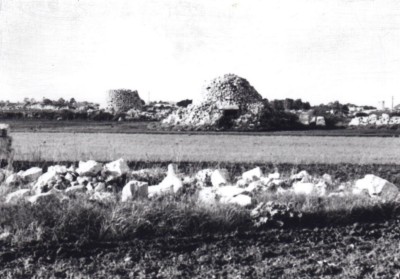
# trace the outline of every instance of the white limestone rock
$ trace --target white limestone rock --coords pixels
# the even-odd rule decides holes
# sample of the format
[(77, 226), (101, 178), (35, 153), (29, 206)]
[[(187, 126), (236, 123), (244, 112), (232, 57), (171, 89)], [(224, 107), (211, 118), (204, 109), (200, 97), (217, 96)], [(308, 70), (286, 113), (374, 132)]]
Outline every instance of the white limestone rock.
[(118, 177), (123, 175), (129, 172), (130, 169), (129, 168), (126, 162), (123, 158), (121, 158), (117, 160), (109, 163), (104, 166), (104, 170), (108, 173), (114, 176), (116, 176)]
[(131, 181), (130, 181), (123, 187), (121, 201), (125, 202), (129, 200), (133, 200), (139, 198), (147, 198), (149, 194), (149, 190), (148, 183), (134, 180), (133, 180)]
[(242, 178), (238, 180), (237, 179), (236, 186), (240, 187), (244, 187), (248, 186), (249, 182)]
[[(159, 185), (155, 186), (149, 187), (149, 195), (152, 191), (154, 193), (159, 192), (160, 194), (163, 193), (169, 192), (173, 193), (177, 193), (183, 186), (183, 183), (181, 179), (176, 175), (175, 171), (175, 167), (172, 163), (168, 165), (168, 170), (167, 175), (164, 179)], [(156, 187), (158, 188), (153, 188)]]
[(51, 201), (52, 199), (56, 199), (59, 201), (69, 200), (68, 199), (68, 197), (64, 195), (59, 191), (53, 189), (49, 191), (49, 192), (37, 194), (33, 196), (27, 198), (27, 202), (28, 201), (33, 204), (45, 203)]
[(25, 171), (21, 174), (21, 178), (26, 182), (33, 182), (37, 180), (43, 173), (43, 172), (42, 168), (37, 167), (33, 167)]
[(242, 175), (242, 177), (244, 180), (251, 181), (259, 180), (262, 176), (263, 175), (260, 167), (257, 167), (253, 169), (245, 172)]
[(30, 195), (30, 189), (21, 189), (7, 195), (5, 201), (7, 203), (15, 203), (21, 200)]
[(198, 186), (203, 187), (207, 186), (211, 186), (211, 177), (214, 171), (213, 169), (205, 169), (198, 171), (195, 176), (195, 178), (197, 181)]
[(312, 177), (307, 171), (303, 170), (304, 171), (301, 171), (297, 174), (291, 176), (291, 179), (294, 180), (300, 180), (302, 182), (306, 183), (311, 182), (312, 178)]
[(94, 188), (94, 191), (97, 192), (102, 192), (106, 191), (106, 184), (104, 182), (100, 182), (96, 184)]
[(85, 162), (80, 160), (78, 169), (75, 171), (81, 176), (94, 176), (101, 172), (103, 165), (93, 160), (90, 160)]
[(196, 179), (194, 177), (190, 176), (184, 176), (183, 179), (183, 184), (186, 185), (193, 185), (196, 181)]
[(66, 166), (56, 165), (54, 166), (50, 166), (47, 171), (48, 172), (55, 172), (57, 174), (64, 174), (68, 172), (68, 168)]
[(86, 186), (87, 184), (88, 182), (89, 184), (90, 179), (89, 177), (83, 176), (84, 177), (80, 176), (78, 176), (76, 181), (77, 181), (79, 185), (83, 185)]
[(148, 197), (151, 198), (156, 196), (160, 196), (166, 194), (172, 194), (174, 193), (173, 186), (171, 185), (169, 186), (163, 185), (159, 184), (161, 185), (157, 185), (149, 186), (148, 189), (149, 194)]
[(315, 189), (315, 185), (312, 183), (298, 182), (294, 182), (292, 186), (293, 188), (293, 192), (296, 194), (300, 194), (309, 195), (313, 194), (313, 193)]
[(42, 193), (44, 189), (50, 186), (50, 182), (51, 183), (56, 181), (57, 172), (53, 169), (49, 170), (48, 171), (40, 176), (37, 181), (33, 187), (34, 192), (37, 194), (38, 194)]
[(280, 179), (281, 175), (279, 174), (281, 173), (276, 172), (269, 174), (268, 173), (268, 178), (271, 179)]
[(94, 191), (94, 187), (92, 183), (90, 182), (88, 182), (85, 188), (86, 188), (86, 190), (90, 192), (93, 191)]
[(203, 188), (199, 190), (198, 195), (198, 201), (205, 204), (210, 205), (212, 205), (216, 203), (216, 199), (217, 197), (215, 193), (215, 189), (214, 189), (210, 187), (206, 187), (208, 188)]
[(211, 176), (211, 182), (213, 186), (213, 187), (217, 187), (224, 186), (228, 183), (229, 175), (227, 170), (225, 169), (218, 169), (214, 171)]
[(217, 188), (215, 193), (219, 196), (222, 197), (232, 197), (243, 193), (247, 191), (246, 190), (245, 188), (240, 188), (236, 186), (223, 186), (225, 187), (221, 187)]
[(14, 173), (7, 177), (6, 182), (5, 180), (6, 185), (11, 186), (18, 186), (22, 181), (21, 177), (18, 174)]
[(328, 174), (324, 174), (322, 177), (323, 181), (329, 185), (332, 185), (333, 184), (333, 180), (332, 176)]
[(295, 194), (302, 195), (300, 194), (307, 195), (311, 195), (324, 196), (326, 193), (326, 184), (323, 182), (316, 184), (308, 182), (303, 182), (299, 181), (294, 183), (293, 182), (292, 189)]
[(74, 177), (71, 173), (67, 173), (64, 177), (67, 181), (72, 182), (74, 181)]
[(372, 174), (368, 174), (362, 179), (357, 180), (352, 190), (353, 194), (360, 194), (366, 190), (371, 197), (380, 197), (384, 199), (389, 199), (387, 200), (395, 199), (399, 193), (399, 189), (393, 184), (386, 180)]

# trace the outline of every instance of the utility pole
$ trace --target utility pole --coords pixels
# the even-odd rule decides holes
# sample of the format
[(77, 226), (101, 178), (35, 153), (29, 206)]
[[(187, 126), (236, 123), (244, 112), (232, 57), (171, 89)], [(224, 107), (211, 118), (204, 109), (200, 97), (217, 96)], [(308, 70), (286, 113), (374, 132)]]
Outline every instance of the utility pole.
[(392, 96), (392, 104), (391, 109), (393, 112), (394, 108), (394, 96)]

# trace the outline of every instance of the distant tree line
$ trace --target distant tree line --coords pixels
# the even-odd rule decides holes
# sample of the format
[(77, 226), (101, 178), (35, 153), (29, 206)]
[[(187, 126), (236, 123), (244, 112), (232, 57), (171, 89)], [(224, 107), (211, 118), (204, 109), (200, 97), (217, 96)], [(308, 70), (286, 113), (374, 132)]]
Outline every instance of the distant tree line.
[(52, 120), (84, 120), (105, 121), (116, 120), (114, 114), (101, 110), (92, 111), (92, 112), (72, 110), (70, 109), (63, 109), (59, 110), (28, 110), (30, 111), (12, 110), (0, 111), (0, 119), (9, 119), (13, 120), (22, 119), (29, 119)]
[(308, 110), (312, 107), (311, 106), (309, 102), (304, 102), (300, 99), (292, 100), (294, 99), (286, 98), (287, 99), (279, 100), (280, 99), (269, 101), (269, 106), (273, 109), (277, 111), (290, 110)]

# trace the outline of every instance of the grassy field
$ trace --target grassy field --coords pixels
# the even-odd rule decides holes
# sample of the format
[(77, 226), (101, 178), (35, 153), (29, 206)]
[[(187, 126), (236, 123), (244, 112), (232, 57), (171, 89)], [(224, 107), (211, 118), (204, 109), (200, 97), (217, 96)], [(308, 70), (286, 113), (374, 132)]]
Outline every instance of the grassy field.
[(157, 134), (129, 134), (75, 133), (12, 133), (16, 153), (15, 160), (40, 161), (76, 161), (88, 159), (107, 161), (122, 157), (131, 161), (154, 161), (225, 162), (284, 163), (302, 164), (321, 163), (337, 164), (342, 163), (365, 164), (398, 164), (400, 160), (400, 138), (367, 137), (326, 137), (278, 136), (223, 135)]

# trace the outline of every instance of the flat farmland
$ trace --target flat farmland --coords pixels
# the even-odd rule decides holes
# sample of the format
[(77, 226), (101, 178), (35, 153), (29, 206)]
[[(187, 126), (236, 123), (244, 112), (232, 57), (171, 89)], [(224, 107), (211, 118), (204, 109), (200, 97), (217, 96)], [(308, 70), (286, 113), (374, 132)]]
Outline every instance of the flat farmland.
[(299, 164), (322, 163), (336, 164), (341, 163), (364, 164), (400, 164), (400, 138), (370, 137), (288, 136), (234, 135), (168, 134), (121, 134), (99, 133), (43, 133), (16, 132), (12, 134), (14, 140), (15, 160), (28, 161), (75, 161), (91, 159), (102, 161), (107, 161), (122, 157), (131, 161), (161, 161), (219, 162), (235, 162), (286, 163)]

